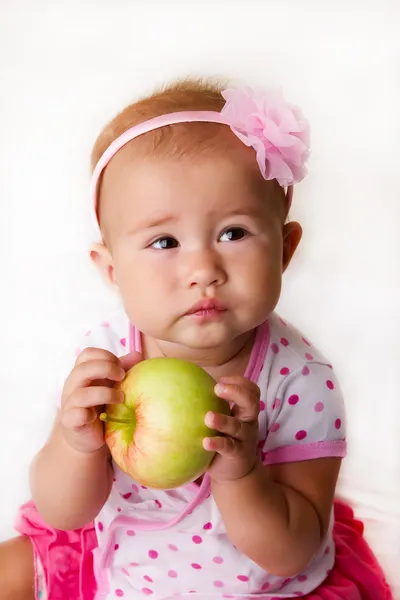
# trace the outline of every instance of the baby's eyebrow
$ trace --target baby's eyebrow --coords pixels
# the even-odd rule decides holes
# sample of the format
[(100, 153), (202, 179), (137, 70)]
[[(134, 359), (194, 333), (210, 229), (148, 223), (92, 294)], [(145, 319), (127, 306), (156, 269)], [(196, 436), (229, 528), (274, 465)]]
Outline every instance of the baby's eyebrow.
[(152, 218), (143, 220), (138, 222), (135, 227), (130, 229), (127, 233), (127, 235), (132, 235), (144, 230), (145, 229), (151, 229), (162, 226), (167, 224), (176, 223), (179, 219), (175, 216), (171, 215), (161, 215), (159, 216), (155, 216)]

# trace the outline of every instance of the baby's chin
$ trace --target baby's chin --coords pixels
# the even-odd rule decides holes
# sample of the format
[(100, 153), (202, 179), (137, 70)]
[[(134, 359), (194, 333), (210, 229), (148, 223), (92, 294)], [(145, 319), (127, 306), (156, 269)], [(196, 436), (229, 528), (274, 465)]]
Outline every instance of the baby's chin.
[(181, 328), (172, 335), (169, 340), (183, 351), (186, 347), (188, 352), (195, 351), (214, 351), (232, 344), (243, 332), (237, 331), (225, 324), (221, 323), (210, 323), (199, 326), (192, 326)]

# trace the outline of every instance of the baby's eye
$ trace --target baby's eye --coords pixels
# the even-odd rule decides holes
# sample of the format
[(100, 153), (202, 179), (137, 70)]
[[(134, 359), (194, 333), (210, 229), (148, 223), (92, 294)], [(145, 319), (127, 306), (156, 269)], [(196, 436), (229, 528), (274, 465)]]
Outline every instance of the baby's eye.
[(167, 236), (160, 238), (152, 243), (151, 247), (155, 249), (161, 249), (166, 250), (175, 248), (179, 245), (178, 244), (177, 240), (172, 237)]
[(237, 241), (242, 239), (247, 236), (247, 231), (244, 229), (240, 227), (230, 227), (230, 228), (226, 230), (221, 234), (220, 241)]

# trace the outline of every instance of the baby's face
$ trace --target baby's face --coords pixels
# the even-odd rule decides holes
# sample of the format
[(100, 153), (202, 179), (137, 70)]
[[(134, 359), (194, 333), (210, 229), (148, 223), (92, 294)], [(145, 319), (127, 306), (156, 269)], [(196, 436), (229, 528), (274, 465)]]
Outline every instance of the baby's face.
[[(289, 260), (295, 244), (285, 250), (284, 237), (283, 192), (276, 182), (265, 182), (260, 175), (252, 150), (241, 145), (222, 156), (216, 154), (187, 158), (164, 158), (141, 160), (129, 158), (129, 153), (117, 155), (109, 165), (103, 181), (101, 205), (101, 219), (108, 248), (97, 262), (106, 276), (118, 286), (127, 314), (136, 327), (149, 337), (200, 350), (228, 344), (241, 335), (253, 329), (267, 318), (276, 306), (280, 294), (285, 252)], [(210, 309), (190, 314), (196, 304), (210, 298)]]

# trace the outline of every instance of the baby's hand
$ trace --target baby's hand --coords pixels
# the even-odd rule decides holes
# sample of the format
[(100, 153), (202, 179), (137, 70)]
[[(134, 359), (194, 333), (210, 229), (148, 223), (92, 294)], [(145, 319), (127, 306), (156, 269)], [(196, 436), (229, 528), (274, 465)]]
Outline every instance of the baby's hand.
[(79, 452), (95, 452), (105, 444), (103, 424), (97, 416), (103, 411), (103, 405), (121, 403), (124, 398), (122, 391), (115, 389), (115, 385), (123, 380), (128, 369), (141, 360), (141, 355), (135, 352), (119, 359), (109, 351), (96, 348), (87, 348), (80, 353), (72, 370), (65, 383), (62, 396), (61, 411), (61, 424), (65, 439), (70, 446)]
[(257, 458), (258, 430), (258, 417), (260, 409), (260, 391), (257, 385), (242, 376), (224, 378), (215, 386), (215, 391), (218, 396), (233, 404), (231, 416), (221, 414), (207, 413), (205, 420), (206, 425), (224, 435), (204, 439), (204, 448), (217, 453), (209, 469), (211, 479), (218, 481), (235, 480), (244, 477), (250, 473), (256, 464)]

